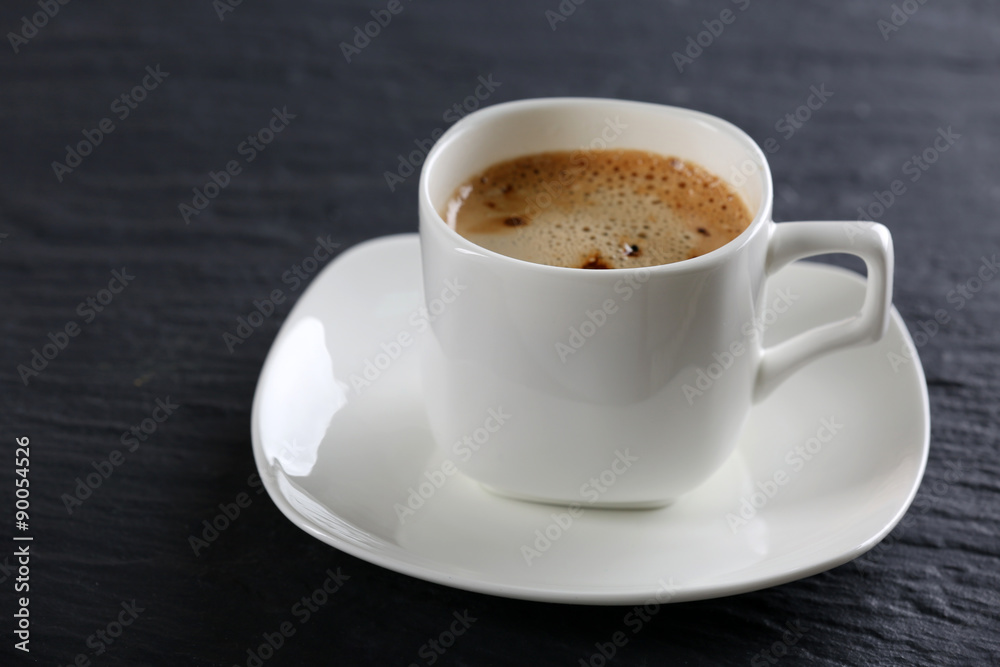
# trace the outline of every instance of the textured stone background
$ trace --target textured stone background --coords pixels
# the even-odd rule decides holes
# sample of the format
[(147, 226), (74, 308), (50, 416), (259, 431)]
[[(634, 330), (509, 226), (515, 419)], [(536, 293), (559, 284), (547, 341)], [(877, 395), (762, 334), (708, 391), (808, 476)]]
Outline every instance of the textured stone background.
[[(962, 305), (947, 296), (998, 251), (1000, 191), (1000, 8), (989, 2), (896, 3), (919, 8), (899, 29), (882, 35), (893, 2), (585, 2), (553, 29), (545, 13), (559, 1), (486, 3), (412, 1), (348, 64), (339, 46), (386, 1), (243, 3), (221, 16), (212, 2), (69, 2), (25, 43), (0, 45), (0, 331), (3, 540), (12, 529), (14, 437), (28, 434), (32, 443), (31, 655), (12, 650), (13, 578), (0, 570), (4, 664), (68, 664), (81, 652), (100, 665), (245, 665), (245, 650), (287, 618), (290, 605), (322, 583), (327, 568), (340, 568), (353, 579), (267, 665), (426, 663), (417, 650), (465, 609), (480, 620), (439, 665), (577, 664), (620, 627), (626, 609), (553, 606), (469, 594), (398, 575), (331, 549), (296, 529), (251, 485), (250, 404), (262, 359), (299, 290), (232, 354), (221, 339), (263, 294), (285, 286), (280, 276), (327, 234), (344, 248), (374, 236), (416, 230), (414, 175), (390, 192), (383, 175), (419, 140), (448, 125), (444, 112), (473, 93), (480, 75), (501, 82), (489, 102), (553, 95), (612, 96), (688, 106), (726, 117), (762, 142), (774, 136), (781, 149), (770, 157), (777, 185), (775, 219), (855, 219), (944, 128), (961, 138), (879, 217), (894, 233), (897, 254), (895, 303), (912, 328), (943, 308), (950, 320), (919, 347), (929, 382), (933, 441), (925, 480), (907, 521), (875, 552), (829, 572), (771, 590), (666, 608), (614, 658), (614, 665), (771, 664), (762, 655), (792, 622), (806, 629), (784, 664), (1000, 664), (997, 516), (1000, 512), (998, 441), (1000, 281), (988, 281)], [(177, 208), (237, 153), (239, 143), (268, 122), (274, 106), (296, 115), (287, 128), (188, 225)], [(70, 516), (60, 498), (168, 395), (180, 407)], [(187, 537), (242, 491), (253, 503), (209, 548), (194, 556)], [(16, 369), (70, 320), (83, 329), (26, 387)], [(60, 182), (51, 165), (106, 116), (116, 128)], [(671, 55), (728, 7), (736, 19), (680, 73)], [(143, 610), (134, 624), (100, 657), (85, 642), (133, 598)], [(110, 106), (157, 65), (170, 75), (122, 121)], [(89, 324), (76, 306), (102, 289), (121, 266), (135, 277)], [(789, 138), (775, 125), (823, 84), (834, 96)], [(39, 8), (35, 1), (15, 0), (0, 7), (0, 32), (13, 32)]]

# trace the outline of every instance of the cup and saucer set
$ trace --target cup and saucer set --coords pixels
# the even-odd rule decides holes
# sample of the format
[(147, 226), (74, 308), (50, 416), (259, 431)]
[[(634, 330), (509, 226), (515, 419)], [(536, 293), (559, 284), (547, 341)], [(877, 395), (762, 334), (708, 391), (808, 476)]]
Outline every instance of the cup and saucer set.
[[(916, 496), (929, 452), (929, 411), (926, 385), (916, 348), (891, 300), (893, 257), (890, 233), (875, 222), (772, 222), (772, 182), (764, 153), (746, 134), (724, 120), (688, 109), (609, 99), (554, 98), (504, 103), (469, 114), (442, 136), (424, 162), (419, 189), (420, 232), (366, 241), (344, 252), (315, 278), (286, 319), (263, 365), (252, 407), (252, 437), (255, 462), (270, 498), (294, 525), (337, 549), (395, 571), (456, 588), (507, 597), (559, 603), (614, 605), (697, 600), (748, 592), (811, 576), (858, 558), (892, 531)], [(615, 146), (681, 157), (729, 179), (754, 217), (745, 231), (722, 247), (692, 259), (652, 267), (595, 271), (525, 262), (478, 246), (448, 226), (439, 213), (459, 183), (499, 161), (536, 153), (593, 147), (610, 126), (616, 127)], [(866, 261), (867, 278), (837, 267), (795, 260), (826, 253), (853, 253)]]

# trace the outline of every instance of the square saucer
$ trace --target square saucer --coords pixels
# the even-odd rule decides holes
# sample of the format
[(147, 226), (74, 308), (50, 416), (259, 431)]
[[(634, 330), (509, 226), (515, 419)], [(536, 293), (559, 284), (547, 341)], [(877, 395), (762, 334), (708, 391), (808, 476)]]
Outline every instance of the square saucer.
[[(524, 502), (496, 496), (453, 470), (432, 439), (424, 411), (419, 359), (430, 316), (422, 307), (419, 238), (410, 234), (375, 239), (347, 250), (317, 276), (284, 322), (261, 371), (252, 411), (253, 453), (266, 490), (284, 515), (309, 534), (352, 555), (402, 573), (461, 589), (515, 598), (577, 604), (632, 604), (703, 599), (752, 591), (813, 575), (854, 559), (876, 545), (898, 523), (913, 500), (924, 472), (929, 446), (929, 411), (926, 385), (917, 352), (898, 312), (893, 310), (888, 333), (875, 345), (832, 353), (797, 372), (752, 410), (735, 452), (708, 481), (667, 508), (652, 510), (577, 510)], [(864, 278), (843, 269), (798, 261), (768, 279), (768, 291), (786, 289), (800, 298), (766, 330), (765, 342), (772, 345), (810, 327), (854, 314), (864, 298)]]

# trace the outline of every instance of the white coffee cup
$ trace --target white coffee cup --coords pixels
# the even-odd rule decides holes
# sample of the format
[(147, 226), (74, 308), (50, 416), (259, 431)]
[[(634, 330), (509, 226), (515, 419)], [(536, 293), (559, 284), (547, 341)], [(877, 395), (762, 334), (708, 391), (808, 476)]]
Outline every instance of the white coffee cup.
[[(526, 500), (605, 507), (634, 508), (664, 506), (707, 479), (732, 453), (751, 406), (802, 365), (832, 350), (877, 341), (888, 328), (894, 255), (888, 229), (874, 222), (772, 222), (772, 180), (764, 153), (747, 134), (724, 120), (694, 110), (612, 99), (552, 98), (504, 103), (474, 112), (451, 127), (432, 148), (423, 166), (419, 188), (419, 211), (425, 299), (432, 330), (422, 371), (431, 432), (461, 472), (497, 493)], [(440, 213), (459, 184), (497, 162), (532, 153), (598, 148), (640, 149), (693, 161), (726, 180), (741, 194), (754, 218), (746, 230), (725, 246), (696, 258), (650, 268), (595, 270), (540, 265), (498, 254), (470, 242), (448, 226)], [(762, 315), (765, 280), (779, 268), (805, 256), (841, 252), (859, 255), (867, 264), (868, 282), (864, 304), (854, 317), (818, 327), (774, 347), (763, 348), (759, 327), (748, 326)]]

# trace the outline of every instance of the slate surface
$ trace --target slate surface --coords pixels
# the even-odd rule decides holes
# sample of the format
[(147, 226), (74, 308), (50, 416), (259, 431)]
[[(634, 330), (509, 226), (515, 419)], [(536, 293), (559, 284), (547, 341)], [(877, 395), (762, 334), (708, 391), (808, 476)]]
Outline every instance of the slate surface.
[[(416, 229), (414, 175), (390, 192), (384, 176), (417, 141), (450, 124), (444, 113), (473, 94), (481, 76), (499, 83), (487, 103), (550, 95), (610, 96), (682, 105), (726, 117), (760, 141), (775, 138), (776, 219), (854, 219), (898, 178), (907, 188), (878, 217), (893, 230), (897, 254), (895, 303), (914, 333), (940, 309), (949, 319), (919, 347), (931, 389), (932, 451), (917, 504), (881, 549), (860, 561), (796, 583), (726, 599), (664, 607), (608, 665), (783, 664), (1000, 664), (997, 514), (1000, 507), (998, 436), (1000, 280), (968, 283), (997, 251), (1000, 159), (1000, 9), (990, 2), (629, 2), (410, 2), (348, 63), (340, 46), (388, 2), (244, 2), (223, 12), (220, 3), (13, 1), (0, 7), (0, 221), (2, 466), (2, 663), (109, 665), (247, 665), (247, 650), (290, 619), (290, 607), (338, 567), (351, 579), (264, 664), (431, 664), (424, 646), (465, 609), (478, 620), (436, 664), (602, 664), (590, 655), (619, 628), (628, 609), (557, 606), (469, 594), (401, 576), (328, 548), (291, 525), (251, 483), (249, 414), (257, 373), (281, 322), (299, 293), (281, 275), (313, 251), (318, 235), (348, 247), (364, 239)], [(30, 656), (13, 649), (14, 438), (30, 436)], [(120, 443), (121, 433), (147, 419), (166, 398), (179, 405), (71, 515), (62, 498)], [(280, 287), (290, 298), (232, 353), (221, 338), (261, 297)], [(195, 555), (187, 537), (244, 491), (252, 503), (211, 545)], [(177, 207), (232, 159), (242, 171), (187, 225)], [(17, 369), (71, 321), (81, 328), (40, 374), (24, 383)], [(69, 172), (52, 168), (105, 117), (114, 129)], [(250, 162), (240, 143), (287, 107), (287, 127)], [(729, 9), (723, 30), (680, 72), (673, 57)], [(949, 129), (960, 137), (914, 180), (905, 165)], [(833, 93), (793, 134), (775, 124), (806, 102), (813, 86)], [(85, 299), (101, 297), (116, 269), (135, 277), (98, 312)], [(120, 617), (131, 624), (107, 643), (94, 633)], [(133, 109), (117, 99), (145, 79), (149, 88)], [(35, 31), (23, 25), (47, 2), (54, 15)], [(804, 631), (794, 645), (778, 646), (789, 622)]]

